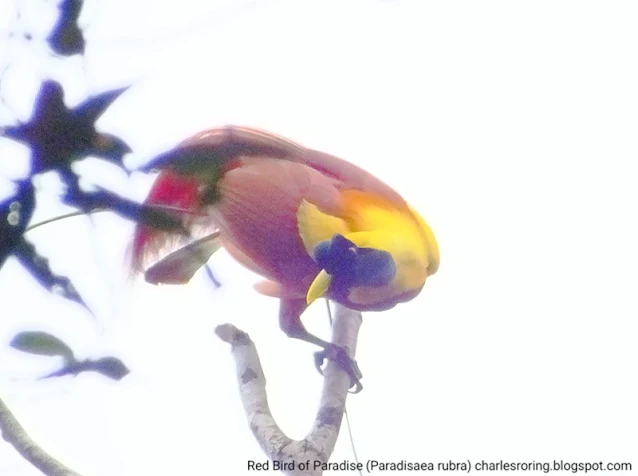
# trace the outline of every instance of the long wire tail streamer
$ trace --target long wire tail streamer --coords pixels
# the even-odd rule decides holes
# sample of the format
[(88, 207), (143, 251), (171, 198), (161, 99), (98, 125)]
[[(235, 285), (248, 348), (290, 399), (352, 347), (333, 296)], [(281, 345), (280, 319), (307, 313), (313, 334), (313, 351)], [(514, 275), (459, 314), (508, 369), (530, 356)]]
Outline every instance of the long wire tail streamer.
[[(347, 409), (347, 403), (344, 409), (344, 414), (350, 442), (353, 453), (354, 459), (359, 467), (359, 460), (354, 442), (352, 430), (348, 412)], [(326, 305), (330, 326), (332, 326), (333, 322), (332, 312), (329, 301), (328, 299), (325, 299)], [(362, 476), (363, 474), (361, 470), (358, 470), (359, 475)]]

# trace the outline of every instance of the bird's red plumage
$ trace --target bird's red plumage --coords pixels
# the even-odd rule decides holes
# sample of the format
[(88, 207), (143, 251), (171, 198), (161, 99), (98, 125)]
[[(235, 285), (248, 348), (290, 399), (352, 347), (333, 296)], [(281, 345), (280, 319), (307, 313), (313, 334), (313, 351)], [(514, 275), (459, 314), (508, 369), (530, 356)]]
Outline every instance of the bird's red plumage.
[[(230, 242), (241, 252), (255, 262), (255, 268), (286, 285), (301, 289), (308, 286), (318, 269), (304, 247), (297, 228), (296, 214), (302, 199), (311, 202), (327, 213), (339, 215), (341, 205), (339, 190), (354, 189), (378, 195), (400, 207), (407, 207), (402, 197), (390, 187), (361, 168), (329, 154), (309, 149), (276, 136), (249, 128), (227, 127), (201, 132), (184, 141), (167, 155), (174, 164), (188, 162), (190, 149), (201, 147), (210, 148), (210, 168), (223, 168), (215, 185), (218, 200), (209, 207), (200, 202), (198, 186), (203, 185), (191, 175), (180, 175), (165, 167), (156, 180), (145, 202), (184, 208), (199, 212), (205, 208), (215, 226), (219, 226), (225, 241)], [(139, 269), (145, 255), (152, 254), (167, 244), (171, 236), (139, 224), (133, 242), (133, 265)], [(193, 217), (182, 213), (186, 226)]]
[[(197, 210), (199, 206), (198, 191), (198, 182), (192, 178), (178, 175), (170, 171), (162, 171), (156, 179), (145, 201), (146, 204), (161, 205), (189, 210)], [(163, 247), (170, 235), (142, 224), (138, 224), (135, 230), (132, 247), (132, 268), (137, 271), (142, 271), (143, 259), (145, 255), (156, 252), (159, 248)], [(187, 220), (191, 219), (193, 215), (170, 211), (167, 213), (175, 213)]]
[[(399, 209), (409, 209), (402, 197), (388, 185), (357, 166), (334, 156), (304, 147), (268, 133), (248, 128), (227, 127), (200, 132), (160, 157), (162, 169), (145, 202), (189, 209), (209, 222), (208, 227), (218, 227), (230, 253), (248, 268), (281, 285), (282, 295), (303, 297), (320, 269), (306, 249), (299, 232), (297, 214), (303, 199), (329, 215), (344, 216), (343, 190), (359, 190), (383, 199)], [(138, 224), (133, 245), (133, 264), (139, 270), (146, 256), (170, 245), (171, 235)], [(413, 297), (409, 290), (404, 298), (395, 295), (393, 302), (377, 303), (382, 308)], [(180, 214), (187, 228), (198, 220), (194, 214)], [(202, 198), (202, 188), (214, 189), (213, 200)], [(356, 310), (354, 303), (343, 303)]]
[(242, 166), (226, 173), (219, 182), (219, 201), (215, 204), (216, 220), (224, 236), (247, 255), (260, 268), (267, 271), (267, 277), (281, 283), (286, 288), (304, 294), (319, 269), (306, 250), (300, 236), (297, 223), (297, 211), (303, 199), (311, 201), (327, 211), (338, 213), (341, 204), (336, 181), (301, 163), (265, 158), (249, 158), (244, 160)]

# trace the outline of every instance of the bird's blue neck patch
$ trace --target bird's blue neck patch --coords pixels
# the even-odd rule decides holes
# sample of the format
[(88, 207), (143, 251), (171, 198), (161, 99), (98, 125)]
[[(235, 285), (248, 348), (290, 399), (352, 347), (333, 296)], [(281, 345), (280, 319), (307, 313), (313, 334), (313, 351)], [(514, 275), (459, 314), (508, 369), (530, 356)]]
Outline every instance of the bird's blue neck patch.
[(319, 243), (313, 250), (315, 260), (319, 266), (332, 276), (333, 280), (331, 287), (340, 287), (347, 288), (361, 286), (383, 286), (389, 284), (396, 274), (396, 265), (391, 255), (386, 251), (370, 248), (360, 248), (342, 235), (336, 234), (331, 239)]

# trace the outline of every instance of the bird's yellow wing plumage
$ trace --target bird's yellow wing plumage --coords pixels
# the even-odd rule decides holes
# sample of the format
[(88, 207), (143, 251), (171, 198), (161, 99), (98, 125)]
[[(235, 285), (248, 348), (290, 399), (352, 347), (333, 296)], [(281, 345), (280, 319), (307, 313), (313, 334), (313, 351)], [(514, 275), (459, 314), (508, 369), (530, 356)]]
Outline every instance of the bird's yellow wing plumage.
[(356, 235), (348, 238), (359, 246), (373, 248), (388, 251), (392, 256), (397, 266), (397, 273), (391, 286), (399, 291), (417, 288), (423, 284), (428, 274), (428, 266), (430, 259), (430, 252), (425, 231), (422, 226), (426, 223), (408, 207), (398, 208), (382, 198), (355, 190), (348, 190), (343, 195), (349, 215), (345, 218), (351, 229), (359, 231)]
[(329, 240), (336, 234), (345, 235), (351, 231), (348, 225), (343, 219), (323, 212), (315, 205), (303, 199), (297, 211), (297, 222), (300, 236), (308, 253), (312, 256), (314, 248), (322, 241)]

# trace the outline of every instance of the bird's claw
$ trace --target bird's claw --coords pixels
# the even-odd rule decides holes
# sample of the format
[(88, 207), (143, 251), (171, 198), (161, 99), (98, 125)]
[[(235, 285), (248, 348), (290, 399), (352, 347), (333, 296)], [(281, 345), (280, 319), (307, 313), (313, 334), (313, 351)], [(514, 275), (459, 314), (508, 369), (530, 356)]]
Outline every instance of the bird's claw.
[(343, 347), (332, 344), (330, 346), (314, 354), (315, 366), (321, 375), (323, 375), (322, 365), (326, 359), (331, 360), (339, 365), (340, 368), (350, 377), (351, 383), (351, 387), (355, 388), (349, 392), (354, 394), (359, 392), (363, 389), (360, 379), (363, 377), (356, 361), (349, 356), (347, 352)]

